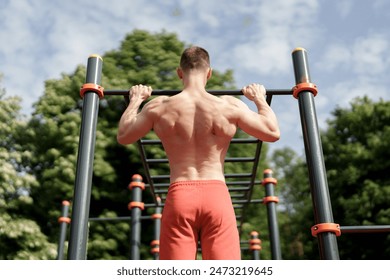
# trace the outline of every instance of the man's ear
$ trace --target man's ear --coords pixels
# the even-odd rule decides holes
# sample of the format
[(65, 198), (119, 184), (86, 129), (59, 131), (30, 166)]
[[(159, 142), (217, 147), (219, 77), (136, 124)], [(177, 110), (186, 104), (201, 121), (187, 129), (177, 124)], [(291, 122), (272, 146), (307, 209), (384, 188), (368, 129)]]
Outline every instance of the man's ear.
[(183, 72), (181, 68), (177, 68), (176, 70), (177, 74), (180, 79), (183, 79)]
[(210, 79), (212, 75), (212, 68), (209, 68), (207, 75), (207, 79)]

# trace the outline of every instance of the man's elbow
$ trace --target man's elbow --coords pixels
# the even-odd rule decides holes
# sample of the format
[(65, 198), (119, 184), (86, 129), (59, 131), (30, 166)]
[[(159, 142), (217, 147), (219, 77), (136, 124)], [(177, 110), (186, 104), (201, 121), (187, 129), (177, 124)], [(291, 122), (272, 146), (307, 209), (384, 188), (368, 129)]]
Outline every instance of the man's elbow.
[(280, 131), (279, 130), (271, 132), (268, 136), (268, 139), (265, 141), (270, 142), (275, 142), (279, 140), (280, 138)]
[(117, 134), (117, 142), (122, 145), (126, 145), (131, 144), (135, 141), (131, 141), (131, 139), (128, 139), (130, 138), (123, 136), (125, 135)]
[(276, 134), (278, 135), (274, 134), (276, 135), (271, 136), (270, 140), (267, 142), (275, 142), (279, 140), (280, 138), (280, 134)]

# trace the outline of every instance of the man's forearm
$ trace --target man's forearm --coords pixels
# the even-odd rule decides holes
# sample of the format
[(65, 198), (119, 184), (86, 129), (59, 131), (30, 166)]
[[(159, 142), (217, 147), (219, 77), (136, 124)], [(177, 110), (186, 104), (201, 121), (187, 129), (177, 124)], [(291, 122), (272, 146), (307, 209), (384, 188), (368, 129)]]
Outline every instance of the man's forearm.
[(258, 114), (264, 117), (266, 121), (266, 123), (268, 127), (275, 135), (280, 135), (278, 122), (276, 116), (274, 112), (265, 99), (256, 98), (253, 100), (257, 108), (258, 112)]
[(141, 105), (143, 101), (141, 98), (137, 98), (131, 97), (130, 102), (122, 116), (119, 122), (118, 131), (118, 136), (117, 134), (118, 141), (125, 136), (132, 127), (132, 123), (135, 122), (138, 114), (139, 108)]

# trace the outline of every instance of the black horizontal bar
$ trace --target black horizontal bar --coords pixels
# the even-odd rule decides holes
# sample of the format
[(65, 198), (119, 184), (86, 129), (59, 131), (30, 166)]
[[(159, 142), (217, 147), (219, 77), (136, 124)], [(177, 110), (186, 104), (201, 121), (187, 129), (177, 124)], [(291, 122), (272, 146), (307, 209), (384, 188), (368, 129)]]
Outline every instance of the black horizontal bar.
[(340, 229), (342, 233), (378, 233), (389, 232), (390, 234), (390, 225), (374, 225), (370, 226), (341, 226)]
[[(207, 90), (209, 93), (217, 96), (224, 95), (242, 95), (242, 91), (240, 90)], [(268, 89), (270, 90), (266, 90), (266, 94), (269, 95), (292, 95), (292, 89)], [(105, 89), (104, 91), (104, 95), (120, 96), (124, 96), (129, 95), (129, 90), (125, 90)], [(181, 92), (183, 90), (153, 90), (152, 92), (152, 96), (169, 95), (169, 96), (177, 94)]]
[(148, 163), (153, 163), (151, 164), (155, 163), (153, 164), (160, 163), (167, 163), (169, 162), (168, 159), (146, 159), (147, 164)]
[(154, 175), (150, 176), (152, 180), (157, 179), (170, 179), (170, 175)]
[[(155, 194), (166, 194), (170, 185), (169, 183), (162, 183), (160, 184), (154, 184), (155, 190)], [(229, 192), (246, 192), (250, 190), (250, 187), (230, 187), (228, 188)], [(232, 182), (226, 182), (227, 185), (233, 185)], [(256, 183), (258, 184), (262, 183), (260, 181)], [(238, 185), (242, 185), (240, 184), (235, 184)], [(235, 183), (234, 181), (233, 183)]]
[[(259, 140), (255, 138), (233, 138), (232, 140), (231, 138), (231, 143), (243, 143), (254, 144), (259, 142)], [(155, 145), (162, 144), (161, 140), (157, 139), (152, 139), (154, 140), (148, 139), (140, 139), (141, 144), (146, 145)]]
[(237, 193), (235, 194), (230, 194), (232, 200), (233, 199), (241, 199), (245, 198), (245, 193)]
[(252, 177), (252, 173), (233, 173), (229, 174), (225, 174), (225, 178), (245, 178)]
[(167, 194), (168, 193), (168, 189), (155, 189), (155, 194)]
[(263, 199), (253, 199), (249, 201), (247, 200), (234, 200), (233, 199), (232, 204), (241, 204), (256, 203), (263, 203)]
[[(250, 181), (233, 181), (229, 182), (226, 182), (227, 185), (230, 186), (236, 185), (237, 187), (237, 185), (242, 186), (242, 185), (247, 186), (248, 186), (252, 184), (252, 182)], [(255, 180), (254, 183), (255, 184), (257, 185), (262, 183), (263, 182), (259, 180)], [(249, 187), (245, 187), (247, 188)]]
[[(131, 217), (129, 216), (126, 216), (122, 217), (91, 217), (90, 216), (89, 221), (94, 221), (98, 222), (102, 221), (131, 221)], [(152, 216), (141, 216), (140, 219), (142, 220), (153, 219)]]
[(230, 187), (228, 188), (229, 192), (246, 192), (250, 190), (250, 188), (248, 187)]
[[(252, 177), (252, 173), (233, 173), (229, 174), (224, 174), (225, 178), (248, 178)], [(170, 179), (170, 175), (152, 175), (151, 178), (153, 180), (157, 180)], [(148, 185), (149, 184), (145, 185), (148, 186)]]
[[(251, 162), (255, 161), (255, 158), (253, 157), (238, 157), (234, 158), (227, 158), (226, 157), (225, 162)], [(153, 164), (164, 163), (169, 163), (168, 159), (146, 159), (146, 162), (149, 163)]]

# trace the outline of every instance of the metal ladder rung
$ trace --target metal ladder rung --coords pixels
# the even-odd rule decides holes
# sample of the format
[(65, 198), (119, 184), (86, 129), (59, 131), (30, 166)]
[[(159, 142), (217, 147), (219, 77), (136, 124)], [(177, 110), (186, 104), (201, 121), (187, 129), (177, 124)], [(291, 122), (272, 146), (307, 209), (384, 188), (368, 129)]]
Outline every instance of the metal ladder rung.
[[(239, 185), (237, 186), (248, 186), (252, 185), (251, 181), (229, 181), (231, 182), (227, 182), (225, 183), (229, 186)], [(258, 180), (257, 180), (253, 183), (255, 184), (259, 184), (262, 182)]]
[(252, 177), (252, 173), (233, 173), (229, 174), (225, 174), (225, 178), (248, 178)]
[[(238, 157), (234, 158), (227, 158), (226, 157), (225, 162), (255, 162), (253, 161), (257, 158), (251, 157)], [(146, 162), (152, 164), (158, 164), (165, 163), (169, 163), (168, 159), (146, 159)]]
[[(234, 144), (238, 143), (255, 144), (261, 141), (255, 138), (233, 138), (232, 140), (231, 138), (231, 143)], [(144, 145), (160, 145), (162, 144), (161, 140), (157, 139), (141, 139), (140, 142)]]
[(168, 193), (168, 189), (155, 189), (155, 194), (167, 194)]

